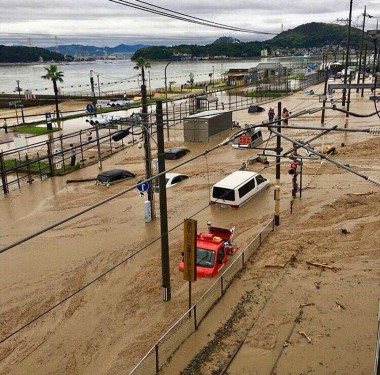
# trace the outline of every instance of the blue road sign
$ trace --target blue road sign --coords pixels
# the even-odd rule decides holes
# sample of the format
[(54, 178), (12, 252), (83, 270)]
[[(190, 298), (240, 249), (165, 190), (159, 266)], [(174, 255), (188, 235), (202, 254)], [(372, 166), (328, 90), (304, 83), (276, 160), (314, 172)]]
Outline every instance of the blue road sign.
[(137, 189), (141, 192), (146, 192), (149, 188), (149, 184), (148, 182), (144, 182), (144, 180), (139, 180), (137, 183)]
[(87, 112), (90, 113), (94, 113), (94, 106), (92, 104), (88, 104), (86, 107)]

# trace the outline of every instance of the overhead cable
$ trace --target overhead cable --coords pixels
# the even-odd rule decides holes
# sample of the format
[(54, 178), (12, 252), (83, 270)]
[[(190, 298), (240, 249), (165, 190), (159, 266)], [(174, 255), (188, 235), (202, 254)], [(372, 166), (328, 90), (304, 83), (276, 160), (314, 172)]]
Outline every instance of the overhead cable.
[[(147, 7), (148, 6), (137, 5), (124, 0), (108, 0), (108, 1), (125, 6), (136, 9), (159, 15), (170, 18), (182, 21), (214, 28), (222, 29), (239, 32), (254, 34), (277, 35), (276, 33), (263, 32), (235, 27), (221, 24), (206, 20), (203, 20), (192, 16), (186, 15), (181, 16), (177, 15), (182, 13), (172, 11), (168, 10), (164, 12), (156, 9)], [(150, 6), (160, 9), (166, 9), (152, 5)]]

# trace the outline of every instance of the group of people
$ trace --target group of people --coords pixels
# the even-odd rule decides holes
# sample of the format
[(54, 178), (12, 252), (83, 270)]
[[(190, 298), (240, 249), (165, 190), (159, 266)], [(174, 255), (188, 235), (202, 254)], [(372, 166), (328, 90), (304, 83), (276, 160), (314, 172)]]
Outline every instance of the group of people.
[[(282, 112), (281, 117), (283, 124), (287, 125), (288, 124), (288, 120), (290, 115), (290, 113), (286, 107), (284, 107)], [(269, 111), (268, 112), (268, 116), (269, 122), (273, 122), (275, 118), (275, 112), (273, 107), (270, 107)]]

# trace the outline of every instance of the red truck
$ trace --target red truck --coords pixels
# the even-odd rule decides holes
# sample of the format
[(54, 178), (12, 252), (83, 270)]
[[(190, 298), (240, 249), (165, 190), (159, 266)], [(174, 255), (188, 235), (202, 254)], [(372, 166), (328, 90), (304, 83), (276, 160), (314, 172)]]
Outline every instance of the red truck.
[[(234, 231), (235, 228), (224, 228), (211, 226), (211, 222), (208, 222), (208, 233), (198, 233), (197, 235), (196, 266), (197, 278), (208, 277), (214, 277), (227, 262), (227, 258), (235, 253), (236, 249), (231, 242)], [(184, 269), (183, 258), (179, 265), (179, 269), (182, 273)]]

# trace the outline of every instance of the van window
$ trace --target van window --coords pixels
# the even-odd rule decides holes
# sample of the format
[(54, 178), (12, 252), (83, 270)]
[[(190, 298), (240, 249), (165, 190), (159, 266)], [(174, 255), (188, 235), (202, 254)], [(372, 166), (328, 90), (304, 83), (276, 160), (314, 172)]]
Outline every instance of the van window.
[(233, 201), (235, 200), (235, 196), (234, 191), (233, 189), (224, 188), (220, 187), (214, 187), (213, 190), (213, 198), (217, 199), (221, 199), (226, 200)]
[(257, 184), (259, 185), (267, 180), (261, 175), (259, 173), (256, 177)]
[(256, 185), (255, 180), (256, 179), (253, 179), (249, 181), (241, 187), (240, 187), (238, 191), (239, 195), (239, 198), (241, 198), (243, 197), (255, 188)]

